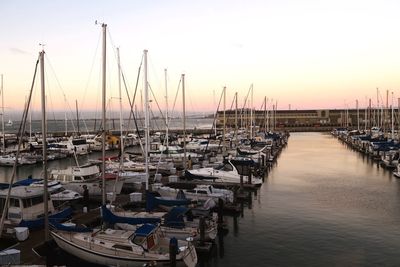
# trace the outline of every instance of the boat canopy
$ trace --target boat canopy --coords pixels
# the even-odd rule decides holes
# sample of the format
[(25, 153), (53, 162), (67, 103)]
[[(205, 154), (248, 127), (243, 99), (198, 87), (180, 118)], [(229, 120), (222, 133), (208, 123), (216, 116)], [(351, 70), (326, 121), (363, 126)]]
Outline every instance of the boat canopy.
[(120, 216), (116, 215), (110, 211), (104, 204), (101, 208), (103, 221), (104, 221), (111, 224), (121, 223), (125, 223), (133, 225), (149, 223), (160, 223), (162, 219), (158, 218), (144, 218), (130, 217)]
[(148, 224), (145, 224), (136, 229), (135, 234), (137, 236), (145, 237), (152, 233), (157, 226), (157, 225), (146, 223)]
[(191, 200), (187, 199), (169, 199), (155, 196), (154, 193), (148, 192), (146, 192), (146, 211), (151, 211), (156, 207), (159, 205), (170, 206), (185, 206), (191, 204)]

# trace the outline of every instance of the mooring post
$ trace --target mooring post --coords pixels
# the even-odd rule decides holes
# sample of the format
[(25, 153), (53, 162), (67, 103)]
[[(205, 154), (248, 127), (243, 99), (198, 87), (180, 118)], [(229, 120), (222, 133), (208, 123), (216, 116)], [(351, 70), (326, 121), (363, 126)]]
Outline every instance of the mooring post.
[(223, 208), (224, 204), (222, 199), (219, 199), (218, 202), (218, 226), (221, 227), (223, 223)]
[(170, 239), (169, 247), (170, 265), (172, 267), (176, 267), (176, 261), (177, 243), (178, 243), (176, 238), (174, 237)]
[(200, 219), (200, 246), (204, 246), (205, 238), (205, 219), (203, 215)]
[(252, 184), (252, 169), (250, 169), (248, 177), (248, 184)]

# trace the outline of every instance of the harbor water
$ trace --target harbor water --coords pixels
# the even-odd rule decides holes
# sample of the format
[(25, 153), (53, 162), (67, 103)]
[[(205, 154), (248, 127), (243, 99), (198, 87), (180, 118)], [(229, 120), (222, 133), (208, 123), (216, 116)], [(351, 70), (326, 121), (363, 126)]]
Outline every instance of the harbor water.
[(234, 219), (227, 217), (229, 224), (229, 233), (224, 238), (223, 256), (219, 256), (210, 266), (400, 266), (400, 180), (396, 179), (390, 171), (384, 169), (366, 157), (348, 148), (335, 138), (327, 134), (315, 133), (292, 133), (287, 147), (286, 147), (257, 195), (253, 200), (251, 209), (244, 209), (243, 217), (237, 219), (237, 226)]
[[(400, 266), (400, 180), (395, 178), (390, 171), (382, 168), (375, 162), (357, 152), (352, 150), (330, 135), (322, 133), (292, 133), (288, 145), (283, 150), (259, 191), (250, 195), (251, 202), (244, 204), (242, 214), (236, 217), (225, 216), (228, 231), (220, 235), (215, 241), (216, 245), (212, 257), (202, 258), (198, 265), (215, 267), (228, 266)], [(66, 265), (75, 265), (78, 261), (70, 256), (64, 260)]]

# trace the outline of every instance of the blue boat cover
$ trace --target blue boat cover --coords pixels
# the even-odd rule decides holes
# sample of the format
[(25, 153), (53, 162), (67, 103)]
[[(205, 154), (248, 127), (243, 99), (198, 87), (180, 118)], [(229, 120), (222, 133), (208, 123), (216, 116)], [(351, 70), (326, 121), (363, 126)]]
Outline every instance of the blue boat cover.
[(188, 208), (184, 207), (174, 207), (163, 217), (165, 218), (164, 225), (169, 227), (178, 228), (183, 228), (185, 225), (184, 220), (184, 216), (189, 210)]
[[(28, 186), (34, 182), (36, 182), (41, 180), (43, 179), (32, 178), (28, 177), (28, 178), (18, 181), (12, 184), (12, 187), (19, 186)], [(6, 189), (9, 188), (9, 184), (7, 183), (0, 183), (0, 190)]]
[(135, 234), (137, 236), (141, 236), (145, 237), (149, 235), (157, 226), (153, 224), (147, 224), (149, 223), (145, 224), (136, 229)]
[[(49, 223), (65, 221), (70, 218), (71, 218), (72, 214), (72, 208), (68, 207), (63, 210), (54, 214), (50, 215), (49, 216)], [(44, 217), (43, 217), (32, 220), (21, 220), (21, 222), (17, 225), (20, 227), (27, 227), (32, 230), (33, 229), (40, 229), (44, 227)]]
[(130, 217), (120, 216), (113, 214), (104, 204), (101, 208), (103, 221), (111, 224), (120, 223), (125, 223), (133, 225), (139, 224), (152, 223), (159, 223), (161, 222), (161, 218), (140, 218)]
[(151, 211), (156, 207), (159, 205), (170, 206), (185, 206), (190, 204), (191, 202), (190, 200), (186, 199), (168, 199), (160, 197), (157, 197), (153, 194), (149, 192), (146, 192), (146, 211)]

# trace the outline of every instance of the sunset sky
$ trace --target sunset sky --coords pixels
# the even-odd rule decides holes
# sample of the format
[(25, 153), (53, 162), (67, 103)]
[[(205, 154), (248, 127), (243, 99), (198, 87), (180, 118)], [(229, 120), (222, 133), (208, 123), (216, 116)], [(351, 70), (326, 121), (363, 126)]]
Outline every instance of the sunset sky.
[[(364, 106), (369, 97), (376, 105), (376, 87), (380, 89), (381, 101), (386, 99), (386, 90), (394, 92), (395, 104), (400, 94), (400, 1), (338, 0), (331, 1), (309, 0), (258, 1), (93, 1), (38, 1), (2, 0), (0, 4), (0, 73), (4, 74), (5, 105), (8, 112), (21, 110), (29, 90), (38, 53), (41, 49), (39, 43), (45, 43), (47, 95), (49, 110), (74, 109), (76, 99), (83, 110), (99, 110), (101, 105), (101, 27), (95, 21), (108, 23), (108, 74), (107, 97), (113, 110), (117, 108), (118, 87), (115, 47), (120, 47), (122, 65), (131, 94), (134, 88), (138, 69), (144, 48), (149, 50), (149, 82), (161, 107), (164, 108), (164, 68), (168, 68), (169, 101), (172, 108), (181, 73), (186, 73), (187, 109), (191, 111), (214, 111), (223, 87), (227, 87), (227, 109), (231, 106), (235, 91), (239, 93), (239, 106), (243, 105), (244, 98), (251, 84), (254, 84), (254, 107), (259, 109), (265, 96), (278, 102), (278, 109), (297, 109), (320, 108), (354, 108), (356, 99)], [(34, 106), (39, 107), (39, 78), (35, 94)], [(181, 109), (180, 94), (175, 109)], [(124, 93), (124, 107), (127, 108), (127, 101)], [(143, 89), (142, 78), (138, 88)], [(157, 108), (153, 100), (152, 109)]]

